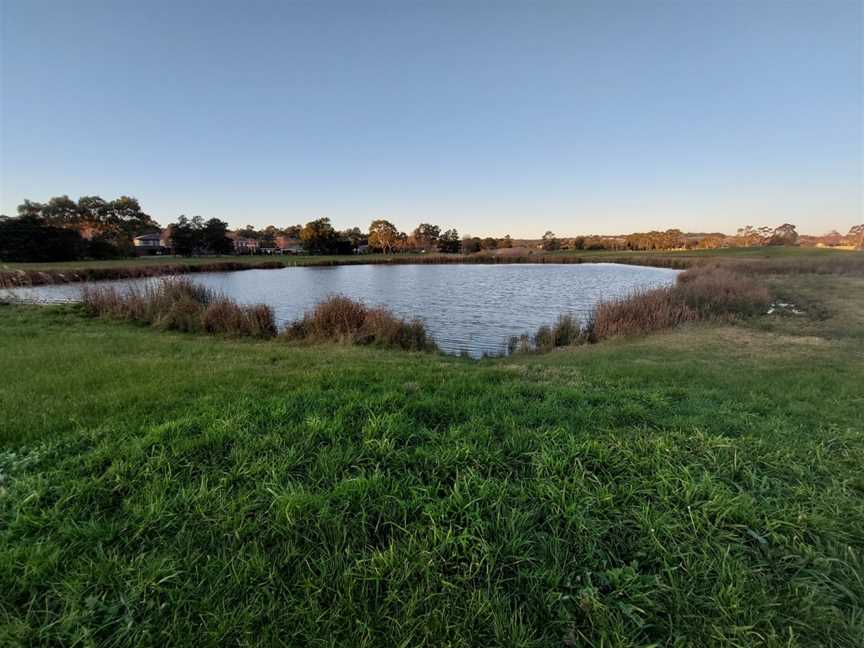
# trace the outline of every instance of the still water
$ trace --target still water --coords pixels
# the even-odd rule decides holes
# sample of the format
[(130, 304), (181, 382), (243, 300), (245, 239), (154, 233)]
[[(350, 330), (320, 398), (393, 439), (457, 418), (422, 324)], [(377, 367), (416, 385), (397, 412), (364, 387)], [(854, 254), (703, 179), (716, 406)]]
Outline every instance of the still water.
[[(328, 295), (343, 294), (371, 305), (383, 305), (404, 318), (421, 317), (439, 347), (449, 353), (467, 353), (474, 357), (505, 353), (509, 337), (534, 332), (541, 325), (553, 323), (560, 314), (571, 313), (584, 319), (599, 301), (627, 295), (636, 291), (673, 284), (677, 270), (613, 264), (511, 264), (473, 265), (366, 265), (323, 267), (296, 267), (277, 270), (252, 270), (236, 272), (190, 274), (190, 279), (224, 294), (241, 303), (266, 303), (272, 307), (280, 325), (297, 318)], [(22, 299), (52, 302), (77, 300), (83, 284), (65, 284), (16, 289), (9, 292)], [(102, 282), (97, 285), (121, 287), (145, 283), (153, 279)]]

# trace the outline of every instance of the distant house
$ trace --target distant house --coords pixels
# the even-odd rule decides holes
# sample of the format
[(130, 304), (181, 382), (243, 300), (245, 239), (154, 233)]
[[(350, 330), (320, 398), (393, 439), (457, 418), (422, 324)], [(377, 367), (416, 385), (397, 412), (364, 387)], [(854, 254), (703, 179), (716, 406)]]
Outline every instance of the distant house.
[[(356, 246), (355, 250), (355, 254), (365, 254), (369, 253), (370, 249), (368, 244), (360, 244)], [(423, 252), (425, 253), (425, 249)]]
[(257, 254), (259, 251), (259, 244), (258, 239), (242, 237), (235, 232), (228, 232), (227, 237), (232, 240), (234, 252), (236, 254)]
[(287, 254), (291, 255), (302, 254), (304, 250), (300, 241), (286, 236), (277, 236), (275, 242), (277, 254)]
[(133, 238), (134, 253), (138, 256), (159, 255), (168, 253), (169, 249), (168, 242), (168, 238), (164, 232), (154, 232), (138, 236)]

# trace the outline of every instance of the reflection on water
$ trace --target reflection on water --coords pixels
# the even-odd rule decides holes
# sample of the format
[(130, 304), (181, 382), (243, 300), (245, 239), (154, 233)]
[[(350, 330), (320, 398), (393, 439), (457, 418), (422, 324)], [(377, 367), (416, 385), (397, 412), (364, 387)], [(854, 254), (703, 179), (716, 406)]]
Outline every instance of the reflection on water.
[[(277, 270), (253, 270), (224, 273), (206, 273), (187, 275), (191, 280), (223, 293), (241, 303), (266, 303), (272, 307), (280, 324), (296, 318), (329, 294), (343, 294), (371, 305), (384, 305), (403, 318), (420, 317), (441, 349), (453, 353), (466, 352), (473, 356), (504, 353), (510, 336), (534, 332), (540, 325), (552, 323), (562, 313), (572, 313), (584, 318), (599, 301), (673, 283), (677, 274), (676, 270), (613, 264), (514, 264), (472, 265), (366, 265), (323, 267), (296, 267)], [(9, 292), (22, 299), (54, 302), (78, 300), (83, 283), (15, 289)], [(143, 285), (154, 278), (98, 283), (105, 286)]]

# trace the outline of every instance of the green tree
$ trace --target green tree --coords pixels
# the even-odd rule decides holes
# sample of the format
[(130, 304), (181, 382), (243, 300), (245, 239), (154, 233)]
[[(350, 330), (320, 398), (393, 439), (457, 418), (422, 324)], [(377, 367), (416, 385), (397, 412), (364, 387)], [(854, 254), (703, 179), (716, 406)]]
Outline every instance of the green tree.
[(201, 239), (204, 247), (214, 254), (227, 254), (231, 252), (233, 245), (231, 239), (227, 237), (228, 229), (227, 223), (216, 218), (211, 218), (204, 223), (201, 234)]
[(443, 253), (458, 253), (460, 250), (460, 237), (456, 229), (448, 229), (439, 236), (438, 243), (438, 250)]
[(64, 194), (63, 196), (51, 198), (47, 204), (43, 206), (42, 213), (43, 219), (50, 225), (61, 227), (67, 227), (79, 224), (81, 219), (77, 204)]
[(370, 247), (381, 251), (386, 254), (392, 252), (399, 242), (399, 231), (393, 224), (386, 220), (380, 219), (372, 222), (369, 229), (368, 243)]
[(481, 247), (481, 239), (478, 237), (473, 237), (467, 236), (462, 239), (461, 246), (461, 250), (463, 254), (471, 254), (480, 251)]
[(774, 246), (793, 246), (797, 244), (798, 240), (798, 234), (795, 225), (787, 223), (784, 223), (773, 230), (772, 234), (768, 240), (767, 244)]
[(350, 241), (354, 248), (367, 243), (368, 237), (359, 227), (354, 227), (346, 230), (341, 233), (341, 237)]
[(336, 231), (332, 226), (329, 218), (321, 218), (309, 222), (302, 229), (300, 233), (300, 239), (305, 250), (312, 254), (325, 254), (334, 252), (337, 246), (338, 238)]
[(546, 251), (554, 251), (560, 249), (560, 241), (556, 237), (554, 233), (550, 231), (546, 231), (542, 238), (542, 248)]
[(411, 233), (417, 247), (426, 250), (435, 248), (441, 233), (440, 227), (427, 223), (422, 223)]
[(300, 239), (300, 234), (303, 229), (301, 225), (297, 224), (298, 225), (291, 225), (283, 229), (283, 235), (289, 238), (294, 239)]
[(260, 236), (259, 232), (251, 225), (247, 225), (243, 227), (236, 230), (236, 234), (240, 237), (245, 238), (258, 240)]
[(12, 262), (55, 261), (69, 261), (81, 258), (86, 250), (86, 245), (77, 230), (49, 224), (40, 216), (28, 212), (16, 218), (5, 218), (0, 221), (0, 260)]
[(185, 215), (181, 215), (176, 223), (172, 223), (169, 227), (171, 231), (171, 238), (176, 254), (186, 256), (192, 255), (201, 252), (205, 247), (203, 236), (204, 223), (202, 218), (198, 216), (188, 219)]

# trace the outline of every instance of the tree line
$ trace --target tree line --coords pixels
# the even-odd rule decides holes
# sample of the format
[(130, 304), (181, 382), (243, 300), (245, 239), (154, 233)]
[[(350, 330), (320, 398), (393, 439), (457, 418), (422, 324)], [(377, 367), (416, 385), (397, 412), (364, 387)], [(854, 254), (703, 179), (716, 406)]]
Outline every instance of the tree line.
[(97, 196), (81, 196), (77, 202), (64, 195), (42, 203), (26, 200), (18, 207), (18, 217), (0, 216), (0, 258), (11, 261), (38, 261), (71, 260), (86, 257), (100, 259), (133, 255), (133, 238), (159, 226), (143, 209), (135, 198), (124, 196), (109, 201)]
[[(461, 236), (455, 228), (445, 229), (430, 223), (421, 223), (410, 233), (400, 231), (390, 220), (374, 219), (366, 231), (356, 227), (338, 231), (327, 217), (281, 228), (272, 224), (260, 229), (248, 225), (230, 233), (227, 223), (216, 218), (188, 217), (182, 215), (163, 230), (153, 218), (143, 211), (137, 199), (127, 196), (106, 200), (98, 196), (82, 196), (76, 201), (61, 195), (43, 203), (26, 200), (19, 206), (17, 217), (0, 216), (0, 259), (8, 261), (55, 261), (85, 258), (104, 259), (134, 255), (134, 237), (159, 232), (169, 252), (182, 255), (228, 254), (236, 250), (232, 237), (255, 239), (259, 250), (274, 251), (285, 241), (297, 242), (307, 254), (350, 254), (367, 251), (386, 254), (435, 252), (472, 254), (520, 247), (516, 254), (528, 247), (550, 252), (558, 250), (635, 250), (639, 251), (774, 245), (797, 245), (801, 240), (794, 224), (786, 223), (773, 228), (744, 226), (732, 237), (719, 233), (688, 235), (677, 229), (633, 233), (619, 236), (583, 236), (561, 239), (548, 230), (539, 241), (514, 241), (508, 234), (501, 238)], [(855, 225), (845, 237), (835, 233), (824, 238), (828, 243), (864, 247), (864, 225)], [(818, 244), (820, 237), (806, 237), (806, 244)]]

